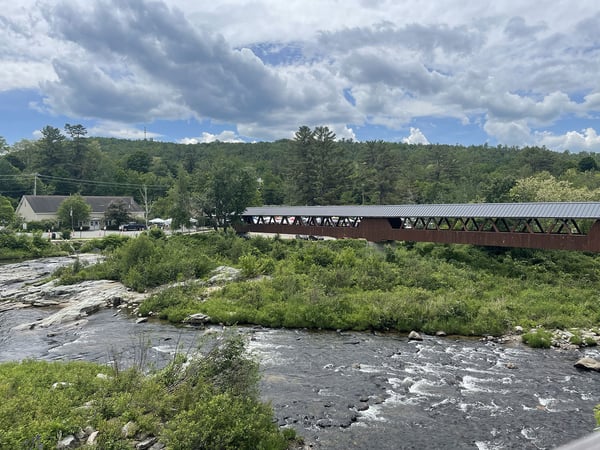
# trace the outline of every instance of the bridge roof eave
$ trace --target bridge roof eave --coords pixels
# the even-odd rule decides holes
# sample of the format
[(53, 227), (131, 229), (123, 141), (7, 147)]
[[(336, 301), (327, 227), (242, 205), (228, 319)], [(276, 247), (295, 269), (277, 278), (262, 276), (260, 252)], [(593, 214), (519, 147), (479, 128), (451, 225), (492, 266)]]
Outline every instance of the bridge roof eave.
[(475, 203), (453, 204), (423, 204), (401, 205), (359, 205), (303, 206), (264, 206), (247, 208), (243, 216), (302, 216), (327, 217), (325, 216), (376, 218), (409, 217), (446, 217), (463, 218), (467, 217), (480, 218), (551, 218), (574, 219), (600, 219), (600, 202), (541, 202), (539, 203)]

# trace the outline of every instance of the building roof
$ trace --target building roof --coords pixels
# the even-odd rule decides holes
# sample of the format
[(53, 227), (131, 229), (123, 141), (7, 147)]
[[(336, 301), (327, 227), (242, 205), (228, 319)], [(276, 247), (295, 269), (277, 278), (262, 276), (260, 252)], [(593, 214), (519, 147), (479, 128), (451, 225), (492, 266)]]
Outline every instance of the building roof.
[[(109, 205), (114, 202), (123, 202), (129, 206), (131, 212), (142, 213), (142, 209), (131, 196), (81, 196), (91, 207), (93, 213), (103, 213)], [(39, 214), (47, 213), (49, 214), (56, 213), (60, 205), (65, 200), (70, 196), (37, 195), (25, 195), (24, 198), (35, 212)]]
[(467, 217), (478, 218), (547, 218), (582, 219), (600, 219), (600, 202), (545, 202), (541, 203), (493, 203), (394, 205), (335, 206), (274, 206), (248, 207), (242, 215), (247, 216), (313, 216), (364, 217), (379, 218), (402, 217), (434, 217), (463, 218)]

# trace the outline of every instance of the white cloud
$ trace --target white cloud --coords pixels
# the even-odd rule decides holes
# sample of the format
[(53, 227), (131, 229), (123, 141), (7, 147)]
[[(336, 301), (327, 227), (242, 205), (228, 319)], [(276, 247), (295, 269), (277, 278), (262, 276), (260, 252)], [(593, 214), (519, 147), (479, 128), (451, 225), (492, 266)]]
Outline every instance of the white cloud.
[(492, 119), (488, 119), (484, 125), (484, 129), (488, 135), (493, 137), (501, 144), (511, 146), (521, 147), (532, 144), (531, 131), (525, 120), (515, 121), (500, 121)]
[(203, 132), (201, 137), (193, 138), (182, 138), (179, 142), (183, 144), (188, 144), (209, 143), (218, 141), (222, 142), (231, 143), (241, 143), (245, 141), (238, 136), (234, 131), (225, 130), (218, 134), (212, 134), (207, 132)]
[(89, 136), (97, 136), (118, 138), (135, 140), (150, 139), (159, 139), (162, 135), (157, 133), (138, 128), (127, 124), (109, 121), (102, 121), (94, 126), (87, 129)]
[[(399, 131), (418, 118), (454, 118), (466, 126), (479, 117), (488, 117), (483, 129), (492, 138), (507, 145), (523, 145), (556, 139), (594, 148), (589, 132), (576, 132), (568, 138), (552, 132), (552, 127), (567, 117), (590, 117), (600, 112), (600, 90), (597, 81), (600, 41), (596, 26), (600, 18), (600, 6), (594, 1), (561, 2), (543, 0), (533, 3), (516, 0), (469, 2), (447, 0), (443, 9), (435, 2), (346, 1), (260, 0), (216, 0), (212, 2), (108, 0), (23, 0), (19, 2), (0, 0), (0, 93), (16, 89), (39, 89), (43, 102), (36, 103), (39, 112), (102, 121), (118, 121), (133, 133), (137, 124), (160, 120), (209, 119), (234, 125), (240, 135), (252, 139), (276, 139), (293, 135), (300, 125), (328, 125), (341, 138), (356, 138), (348, 124), (355, 124), (362, 130), (372, 124)], [(355, 101), (351, 104), (343, 95), (349, 88)], [(429, 136), (438, 143), (454, 137)], [(212, 139), (209, 135), (191, 139)]]
[(402, 139), (403, 144), (404, 143), (411, 144), (429, 144), (429, 141), (421, 131), (421, 130), (417, 128), (411, 127), (409, 136)]
[(562, 135), (555, 135), (549, 132), (545, 132), (537, 133), (536, 136), (537, 145), (543, 145), (550, 149), (562, 151), (568, 150), (574, 152), (584, 151), (591, 152), (600, 152), (600, 138), (594, 128), (587, 128), (580, 132), (574, 131), (570, 131)]

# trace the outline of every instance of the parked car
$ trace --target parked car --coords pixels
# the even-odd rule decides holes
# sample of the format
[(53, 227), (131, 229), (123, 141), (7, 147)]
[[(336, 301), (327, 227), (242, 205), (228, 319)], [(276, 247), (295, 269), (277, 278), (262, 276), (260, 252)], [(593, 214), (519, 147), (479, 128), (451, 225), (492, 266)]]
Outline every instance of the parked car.
[(147, 229), (145, 224), (133, 223), (127, 223), (129, 224), (124, 224), (121, 226), (121, 230), (124, 231), (139, 231)]

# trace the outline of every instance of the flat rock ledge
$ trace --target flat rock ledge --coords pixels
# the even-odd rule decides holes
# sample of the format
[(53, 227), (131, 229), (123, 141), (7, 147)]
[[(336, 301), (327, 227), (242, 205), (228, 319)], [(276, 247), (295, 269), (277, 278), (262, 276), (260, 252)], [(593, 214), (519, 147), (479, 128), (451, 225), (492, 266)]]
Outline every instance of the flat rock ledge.
[(107, 280), (93, 280), (71, 285), (56, 285), (54, 281), (38, 286), (28, 286), (22, 289), (18, 296), (13, 297), (11, 304), (16, 307), (34, 306), (38, 307), (51, 306), (60, 306), (60, 310), (45, 318), (35, 322), (16, 326), (15, 330), (32, 329), (36, 327), (46, 327), (80, 320), (98, 311), (104, 307), (116, 307), (122, 304), (139, 304), (150, 294), (133, 292), (119, 282)]

